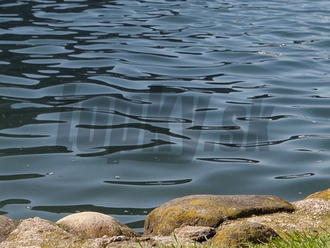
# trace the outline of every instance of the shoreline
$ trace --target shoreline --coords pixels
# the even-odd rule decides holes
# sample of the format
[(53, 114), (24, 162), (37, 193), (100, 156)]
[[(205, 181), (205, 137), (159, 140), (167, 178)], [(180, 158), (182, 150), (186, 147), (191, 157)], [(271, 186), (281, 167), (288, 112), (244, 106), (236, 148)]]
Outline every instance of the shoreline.
[(74, 248), (99, 248), (122, 247), (136, 247), (137, 243), (145, 247), (153, 247), (157, 245), (172, 245), (176, 244), (189, 245), (196, 247), (239, 247), (243, 243), (249, 242), (254, 243), (267, 242), (272, 239), (293, 232), (308, 232), (323, 233), (330, 229), (330, 188), (323, 191), (312, 194), (300, 201), (290, 202), (275, 196), (245, 195), (192, 195), (174, 199), (156, 208), (148, 214), (145, 223), (143, 235), (137, 233), (111, 216), (95, 212), (83, 212), (69, 215), (55, 222), (41, 219), (37, 217), (16, 221), (4, 216), (0, 216), (0, 248), (36, 247), (45, 248), (59, 248), (63, 247)]

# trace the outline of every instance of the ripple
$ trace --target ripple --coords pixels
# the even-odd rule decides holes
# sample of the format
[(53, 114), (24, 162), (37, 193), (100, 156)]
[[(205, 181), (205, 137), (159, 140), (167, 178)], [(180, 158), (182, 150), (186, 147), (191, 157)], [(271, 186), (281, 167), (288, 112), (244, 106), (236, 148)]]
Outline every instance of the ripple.
[(22, 174), (6, 175), (1, 175), (0, 173), (0, 181), (5, 181), (16, 180), (29, 179), (33, 179), (43, 177), (46, 175), (40, 174)]
[(2, 208), (7, 205), (16, 204), (14, 205), (19, 204), (30, 204), (31, 202), (31, 201), (24, 199), (5, 199), (7, 200), (0, 201), (0, 208)]
[(35, 85), (39, 83), (39, 80), (35, 80), (22, 77), (13, 76), (5, 75), (0, 75), (0, 84), (13, 85)]
[(238, 126), (191, 126), (193, 127), (189, 127), (188, 129), (197, 130), (238, 130), (241, 128)]
[[(3, 10), (0, 16), (0, 113), (1, 165), (0, 178), (7, 215), (17, 219), (31, 217), (31, 209), (11, 204), (17, 196), (24, 196), (27, 200), (17, 198), (16, 204), (34, 204), (34, 211), (39, 211), (47, 219), (56, 220), (63, 213), (88, 210), (120, 215), (121, 221), (140, 229), (143, 225), (141, 216), (170, 199), (191, 193), (216, 194), (271, 194), (275, 192), (291, 201), (298, 200), (296, 191), (309, 192), (328, 187), (329, 108), (329, 44), (330, 30), (328, 21), (329, 3), (320, 0), (299, 2), (291, 1), (240, 1), (145, 1), (141, 0), (113, 1), (8, 0), (0, 3)], [(273, 179), (307, 178), (303, 180), (275, 180)], [(107, 208), (109, 202), (117, 204), (115, 208)], [(299, 174), (291, 171), (309, 172)]]
[(131, 119), (140, 121), (144, 122), (148, 122), (153, 123), (151, 122), (160, 123), (191, 123), (192, 121), (188, 119), (179, 118), (173, 117), (168, 116), (168, 117), (147, 116), (138, 116), (126, 114), (118, 111), (109, 111), (112, 113), (121, 116), (125, 117), (129, 117)]
[(16, 138), (41, 138), (50, 137), (47, 135), (42, 135), (26, 134), (14, 134), (0, 133), (0, 137)]
[(33, 54), (43, 54), (47, 55), (60, 54), (68, 53), (72, 52), (72, 50), (68, 50), (63, 47), (59, 46), (55, 46), (46, 45), (42, 46), (35, 46), (30, 48), (26, 48), (10, 50), (9, 51), (14, 53)]
[(38, 64), (42, 65), (49, 64), (49, 65), (58, 64), (64, 63), (67, 60), (59, 59), (54, 59), (50, 58), (52, 59), (32, 59), (22, 60), (23, 63), (30, 64), (35, 64), (39, 65)]
[(114, 184), (128, 185), (137, 186), (163, 186), (183, 184), (188, 183), (192, 181), (192, 179), (181, 179), (179, 180), (168, 180), (150, 181), (104, 181), (105, 183)]
[(185, 139), (189, 139), (191, 138), (181, 135), (172, 132), (171, 133), (169, 128), (165, 128), (154, 126), (149, 124), (137, 123), (125, 123), (127, 124), (111, 125), (107, 126), (95, 125), (77, 125), (76, 127), (80, 128), (93, 129), (114, 129), (129, 128), (133, 128), (147, 130), (153, 133), (162, 134), (173, 137), (178, 138)]
[(218, 110), (218, 108), (197, 108), (199, 109), (195, 109), (195, 111), (209, 111)]
[(55, 205), (51, 206), (35, 206), (31, 208), (32, 210), (37, 211), (43, 211), (55, 213), (74, 213), (88, 211), (100, 212), (105, 214), (112, 215), (146, 215), (154, 209), (152, 208), (116, 208), (106, 207), (94, 205)]
[(268, 146), (277, 145), (290, 141), (303, 139), (308, 138), (318, 138), (329, 139), (330, 137), (329, 135), (294, 135), (296, 136), (292, 136), (286, 139), (269, 141), (255, 142), (251, 142), (246, 144), (230, 143), (212, 142), (207, 142), (211, 144), (216, 144), (225, 146), (230, 147), (237, 147), (235, 148), (242, 147), (251, 147)]
[(275, 116), (271, 116), (255, 117), (238, 117), (237, 120), (248, 121), (267, 120), (278, 120), (290, 118), (298, 118), (292, 115), (277, 115)]
[(152, 139), (150, 143), (133, 145), (115, 146), (108, 146), (93, 148), (96, 149), (100, 149), (104, 150), (99, 152), (83, 153), (77, 154), (77, 156), (84, 157), (90, 157), (103, 156), (121, 152), (126, 151), (138, 150), (147, 148), (158, 147), (156, 146), (175, 144), (175, 143), (162, 140), (158, 139)]
[(260, 161), (252, 159), (240, 158), (236, 158), (220, 157), (221, 158), (217, 157), (219, 158), (196, 158), (199, 160), (207, 161), (211, 162), (224, 163), (259, 163)]
[(301, 178), (310, 177), (315, 175), (315, 173), (303, 173), (301, 174), (290, 175), (282, 176), (277, 176), (273, 178), (275, 179), (294, 179)]
[(67, 153), (71, 152), (66, 147), (58, 146), (38, 146), (34, 147), (28, 147), (12, 148), (0, 149), (0, 157), (7, 156), (16, 156), (23, 155), (42, 154), (62, 153)]
[(75, 32), (69, 31), (57, 31), (53, 29), (49, 28), (34, 26), (22, 26), (18, 27), (14, 27), (6, 30), (7, 29), (0, 29), (0, 35), (8, 34), (17, 35), (56, 35), (60, 36), (64, 35), (75, 34)]

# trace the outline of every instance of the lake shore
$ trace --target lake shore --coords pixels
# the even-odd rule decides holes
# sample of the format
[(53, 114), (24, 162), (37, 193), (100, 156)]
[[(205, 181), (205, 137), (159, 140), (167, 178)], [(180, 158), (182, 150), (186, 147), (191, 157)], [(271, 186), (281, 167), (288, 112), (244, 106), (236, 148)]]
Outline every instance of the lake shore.
[(193, 195), (174, 199), (153, 210), (147, 217), (145, 223), (144, 234), (137, 233), (111, 216), (95, 212), (82, 212), (66, 216), (55, 223), (50, 221), (41, 219), (37, 217), (16, 221), (0, 215), (0, 248), (36, 247), (59, 248), (63, 247), (76, 248), (80, 247), (91, 248), (130, 247), (153, 247), (159, 245), (191, 245), (195, 247), (239, 247), (244, 243), (254, 243), (267, 242), (271, 239), (295, 232), (312, 232), (321, 234), (328, 231), (330, 226), (330, 189), (310, 195), (302, 200), (291, 203), (275, 196), (241, 195)]

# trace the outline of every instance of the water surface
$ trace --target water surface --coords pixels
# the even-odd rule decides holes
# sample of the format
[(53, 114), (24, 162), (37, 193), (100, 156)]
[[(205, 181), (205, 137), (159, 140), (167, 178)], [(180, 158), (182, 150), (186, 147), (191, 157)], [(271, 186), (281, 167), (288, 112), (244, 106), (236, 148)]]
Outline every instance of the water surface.
[(330, 84), (330, 6), (328, 1), (317, 1), (207, 0), (172, 1), (126, 0), (103, 1), (79, 0), (1, 0), (0, 8), (0, 213), (17, 219), (35, 216), (56, 220), (67, 214), (86, 210), (99, 211), (114, 216), (140, 231), (148, 211), (170, 199), (190, 194), (275, 194), (290, 200), (298, 200), (311, 193), (329, 187), (330, 129), (329, 124)]

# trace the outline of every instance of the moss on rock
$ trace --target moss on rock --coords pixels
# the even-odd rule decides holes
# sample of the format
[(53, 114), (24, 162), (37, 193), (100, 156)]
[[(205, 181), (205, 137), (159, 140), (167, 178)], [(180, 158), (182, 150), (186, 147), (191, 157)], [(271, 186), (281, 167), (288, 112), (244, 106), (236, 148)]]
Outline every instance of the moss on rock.
[(265, 242), (270, 238), (277, 235), (284, 236), (288, 233), (298, 232), (321, 233), (330, 229), (330, 204), (329, 197), (330, 189), (324, 191), (313, 194), (305, 199), (291, 204), (277, 197), (271, 196), (240, 195), (232, 196), (210, 195), (194, 195), (175, 199), (155, 209), (148, 215), (145, 225), (145, 236), (139, 238), (135, 232), (112, 217), (104, 214), (93, 212), (85, 212), (68, 216), (58, 221), (59, 224), (37, 218), (26, 219), (18, 223), (4, 216), (0, 216), (0, 248), (16, 248), (20, 247), (37, 248), (119, 248), (136, 247), (140, 244), (146, 248), (158, 246), (163, 247), (169, 246), (218, 247), (241, 247), (247, 242)]
[(322, 232), (325, 230), (329, 230), (330, 226), (330, 201), (317, 198), (309, 198), (304, 200), (298, 201), (293, 203), (296, 209), (293, 213), (276, 213), (267, 215), (250, 217), (249, 220), (264, 224), (272, 228), (279, 234), (284, 234), (288, 232)]
[(329, 189), (322, 191), (314, 193), (308, 196), (306, 199), (317, 198), (323, 199), (326, 200), (330, 200), (330, 187)]
[(238, 247), (246, 247), (246, 243), (266, 243), (272, 238), (278, 237), (277, 233), (271, 228), (256, 222), (251, 222), (244, 220), (246, 221), (237, 221), (227, 225), (223, 225), (220, 229), (216, 235), (212, 240), (211, 245), (217, 247), (221, 248)]
[(174, 229), (183, 225), (217, 227), (221, 223), (227, 219), (233, 219), (250, 216), (284, 211), (289, 212), (294, 211), (294, 207), (288, 202), (275, 196), (240, 195), (239, 195), (193, 195), (175, 199), (174, 199), (155, 209), (148, 215), (145, 224), (145, 234), (160, 235), (170, 235)]

